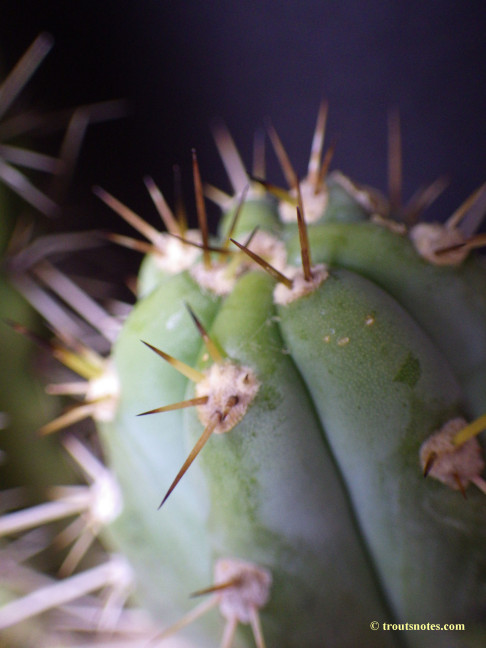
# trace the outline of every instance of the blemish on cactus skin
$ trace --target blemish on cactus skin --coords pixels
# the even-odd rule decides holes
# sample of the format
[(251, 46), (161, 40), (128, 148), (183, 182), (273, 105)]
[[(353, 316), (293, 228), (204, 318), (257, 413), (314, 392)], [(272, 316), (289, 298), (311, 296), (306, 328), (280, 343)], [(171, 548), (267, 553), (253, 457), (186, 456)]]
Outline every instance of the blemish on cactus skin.
[(411, 388), (414, 388), (421, 376), (420, 360), (411, 353), (409, 353), (393, 379), (393, 382), (398, 382), (406, 384)]
[(350, 338), (346, 336), (341, 338), (337, 341), (337, 345), (341, 347), (343, 347), (347, 345), (350, 341)]
[(177, 327), (181, 325), (181, 319), (183, 315), (183, 311), (180, 311), (175, 313), (169, 318), (168, 319), (166, 323), (166, 330), (170, 331), (173, 330), (177, 329)]

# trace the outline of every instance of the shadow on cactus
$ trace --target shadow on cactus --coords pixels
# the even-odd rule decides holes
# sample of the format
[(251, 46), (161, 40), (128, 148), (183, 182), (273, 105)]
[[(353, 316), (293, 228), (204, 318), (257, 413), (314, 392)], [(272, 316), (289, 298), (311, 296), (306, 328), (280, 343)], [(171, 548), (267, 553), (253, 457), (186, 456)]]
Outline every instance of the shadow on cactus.
[[(88, 486), (56, 489), (53, 500), (39, 507), (9, 513), (0, 519), (0, 532), (14, 535), (55, 518), (78, 516), (63, 536), (72, 545), (61, 568), (62, 576), (33, 588), (0, 610), (1, 627), (24, 623), (36, 615), (48, 615), (62, 646), (81, 646), (86, 633), (92, 645), (221, 647), (424, 646), (483, 646), (486, 634), (485, 482), (483, 450), (477, 437), (486, 425), (486, 266), (474, 250), (485, 242), (477, 232), (485, 209), (486, 193), (482, 187), (444, 224), (418, 224), (418, 216), (443, 185), (440, 180), (405, 207), (401, 206), (398, 122), (393, 118), (394, 148), (389, 200), (330, 169), (333, 147), (323, 154), (327, 107), (323, 104), (318, 115), (307, 176), (300, 182), (273, 127), (268, 132), (290, 187), (284, 190), (266, 180), (261, 155), (248, 175), (229, 134), (220, 128), (216, 137), (235, 195), (205, 187), (223, 209), (219, 233), (212, 236), (206, 223), (203, 186), (195, 153), (193, 159), (198, 229), (188, 230), (183, 210), (172, 212), (151, 178), (145, 182), (168, 231), (162, 234), (102, 188), (95, 192), (148, 240), (112, 235), (113, 240), (145, 254), (138, 282), (136, 303), (120, 328), (111, 315), (96, 321), (114, 339), (110, 357), (103, 357), (58, 330), (58, 339), (49, 343), (57, 358), (81, 377), (49, 390), (78, 396), (80, 402), (40, 431), (47, 435), (89, 416), (96, 421), (101, 453), (70, 430), (62, 443), (87, 477)], [(86, 564), (86, 554), (96, 535), (110, 552), (103, 564)], [(55, 267), (44, 265), (44, 279), (53, 294), (62, 290)], [(92, 595), (104, 588), (112, 593), (104, 600)]]

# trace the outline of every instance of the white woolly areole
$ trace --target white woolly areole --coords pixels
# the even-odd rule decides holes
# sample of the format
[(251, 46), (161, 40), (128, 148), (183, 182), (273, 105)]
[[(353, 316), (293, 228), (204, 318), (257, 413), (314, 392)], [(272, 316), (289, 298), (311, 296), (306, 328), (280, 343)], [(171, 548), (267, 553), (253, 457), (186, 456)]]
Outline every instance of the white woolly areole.
[[(156, 254), (153, 255), (156, 266), (162, 271), (172, 274), (177, 274), (190, 268), (195, 262), (201, 253), (200, 249), (166, 233), (161, 233), (156, 243)], [(185, 240), (195, 243), (201, 243), (201, 236), (199, 230), (189, 230), (184, 234)]]
[(216, 423), (213, 432), (218, 434), (230, 431), (243, 417), (259, 389), (260, 384), (251, 368), (236, 365), (228, 361), (223, 363), (215, 363), (207, 371), (204, 378), (196, 384), (196, 397), (208, 396), (208, 402), (197, 407), (199, 418), (204, 426)]
[[(261, 267), (243, 251), (234, 262), (213, 263), (209, 268), (202, 262), (195, 264), (190, 270), (190, 274), (199, 286), (220, 296), (225, 296), (231, 293), (238, 278), (250, 270)], [(280, 271), (284, 268), (287, 260), (286, 248), (282, 241), (267, 232), (258, 230), (251, 239), (250, 250), (261, 257), (271, 265)]]
[(107, 362), (105, 371), (100, 376), (89, 381), (86, 396), (86, 401), (95, 403), (95, 409), (92, 415), (95, 420), (102, 422), (109, 422), (114, 419), (120, 393), (119, 379), (112, 365)]
[(195, 264), (189, 271), (192, 277), (200, 287), (214, 293), (219, 296), (224, 296), (230, 294), (233, 288), (236, 280), (234, 269), (228, 264), (224, 263), (212, 264), (209, 268), (202, 262)]
[(297, 267), (289, 266), (284, 270), (283, 274), (292, 280), (292, 287), (288, 288), (285, 284), (281, 283), (277, 284), (274, 290), (274, 303), (280, 305), (286, 305), (302, 297), (315, 291), (328, 277), (329, 273), (326, 265), (322, 264), (317, 264), (311, 268), (312, 277), (310, 281), (306, 280), (302, 269)]
[(217, 561), (214, 570), (215, 585), (235, 582), (233, 586), (220, 590), (220, 611), (226, 619), (248, 624), (252, 621), (255, 612), (264, 606), (269, 600), (272, 577), (269, 571), (252, 563), (236, 559), (225, 558)]
[(444, 253), (438, 254), (440, 250), (456, 245), (460, 245), (465, 243), (465, 239), (460, 230), (453, 228), (448, 228), (438, 223), (422, 223), (413, 227), (410, 231), (409, 236), (417, 251), (422, 257), (431, 263), (437, 265), (457, 265), (463, 262), (468, 255), (468, 251), (467, 247), (450, 250)]
[(447, 422), (442, 428), (423, 443), (420, 449), (420, 461), (423, 469), (433, 460), (428, 475), (434, 477), (454, 490), (460, 490), (460, 483), (465, 489), (470, 482), (478, 478), (484, 469), (485, 465), (480, 444), (475, 437), (458, 446), (453, 443), (453, 439), (467, 424), (463, 418), (458, 417)]
[[(307, 223), (313, 223), (319, 220), (323, 215), (328, 203), (328, 193), (327, 188), (324, 184), (316, 191), (315, 185), (305, 178), (300, 184), (300, 191), (305, 219)], [(292, 189), (288, 193), (295, 202), (290, 203), (282, 200), (279, 205), (279, 214), (282, 221), (288, 223), (293, 222), (297, 222), (297, 213), (296, 208), (298, 199), (296, 190)]]

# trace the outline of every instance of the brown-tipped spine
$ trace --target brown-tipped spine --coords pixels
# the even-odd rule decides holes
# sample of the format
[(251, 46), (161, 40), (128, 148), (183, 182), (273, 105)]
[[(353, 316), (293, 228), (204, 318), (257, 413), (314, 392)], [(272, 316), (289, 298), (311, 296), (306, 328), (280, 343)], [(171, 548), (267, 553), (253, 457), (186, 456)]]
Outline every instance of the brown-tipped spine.
[(204, 193), (195, 148), (192, 151), (193, 174), (196, 205), (199, 228), (201, 232), (203, 247), (203, 261), (204, 265), (208, 270), (211, 266), (211, 262), (210, 253), (208, 248), (209, 244), (209, 234), (206, 210), (204, 200)]
[(250, 249), (234, 240), (235, 239), (230, 239), (232, 243), (233, 243), (259, 265), (269, 274), (273, 277), (280, 283), (282, 283), (291, 289), (293, 284), (292, 280), (288, 278), (261, 257), (250, 250)]

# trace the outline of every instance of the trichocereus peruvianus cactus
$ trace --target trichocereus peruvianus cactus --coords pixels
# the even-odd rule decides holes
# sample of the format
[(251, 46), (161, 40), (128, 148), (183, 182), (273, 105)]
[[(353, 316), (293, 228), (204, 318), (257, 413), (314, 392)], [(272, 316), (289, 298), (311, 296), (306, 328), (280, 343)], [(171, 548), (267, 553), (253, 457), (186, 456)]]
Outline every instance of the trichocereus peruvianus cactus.
[[(231, 197), (209, 186), (206, 191), (221, 204), (223, 214), (217, 235), (208, 233), (203, 186), (195, 153), (192, 158), (199, 229), (189, 230), (181, 213), (173, 214), (151, 178), (145, 182), (168, 231), (163, 234), (101, 188), (95, 193), (147, 238), (148, 242), (114, 234), (117, 242), (146, 253), (139, 276), (137, 301), (115, 338), (111, 354), (105, 358), (65, 336), (51, 343), (57, 357), (86, 380), (64, 390), (81, 396), (81, 403), (41, 429), (53, 432), (89, 414), (97, 423), (101, 452), (75, 436), (65, 436), (65, 446), (89, 476), (91, 499), (82, 509), (85, 524), (63, 564), (65, 577), (50, 588), (81, 578), (84, 572), (71, 576), (94, 534), (127, 562), (95, 575), (93, 590), (105, 584), (129, 588), (134, 602), (148, 610), (156, 625), (148, 645), (247, 647), (440, 646), (482, 647), (486, 638), (486, 489), (483, 450), (478, 436), (486, 425), (486, 266), (475, 250), (485, 239), (477, 232), (485, 205), (485, 190), (481, 188), (441, 225), (413, 222), (435, 189), (430, 189), (408, 210), (330, 169), (332, 148), (323, 155), (326, 104), (318, 114), (307, 176), (300, 182), (274, 129), (268, 131), (290, 187), (284, 191), (264, 179), (261, 165), (248, 175), (228, 134), (220, 129), (216, 138), (235, 192)], [(27, 617), (19, 600), (5, 606), (0, 623)], [(15, 521), (24, 511), (3, 517), (4, 530), (18, 531)], [(64, 601), (48, 604), (48, 586), (34, 613), (41, 613)]]

